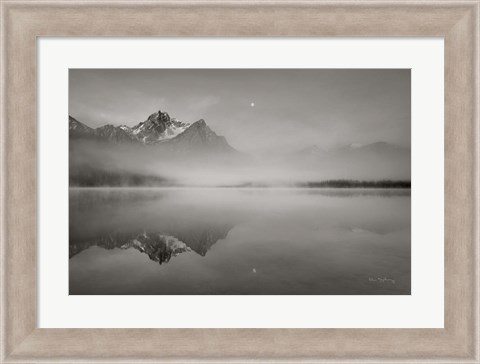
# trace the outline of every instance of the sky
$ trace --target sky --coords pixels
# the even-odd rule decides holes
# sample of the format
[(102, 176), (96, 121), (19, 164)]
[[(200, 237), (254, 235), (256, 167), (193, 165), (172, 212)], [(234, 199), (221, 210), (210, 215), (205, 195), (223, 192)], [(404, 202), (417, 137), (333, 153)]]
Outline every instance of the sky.
[(146, 120), (151, 113), (162, 110), (184, 122), (194, 122), (203, 118), (209, 127), (219, 135), (225, 136), (230, 145), (240, 151), (250, 153), (266, 153), (295, 151), (314, 145), (326, 149), (352, 144), (366, 144), (382, 141), (410, 148), (411, 136), (411, 77), (409, 69), (247, 69), (70, 69), (69, 74), (69, 114), (92, 128), (108, 124), (132, 126)]

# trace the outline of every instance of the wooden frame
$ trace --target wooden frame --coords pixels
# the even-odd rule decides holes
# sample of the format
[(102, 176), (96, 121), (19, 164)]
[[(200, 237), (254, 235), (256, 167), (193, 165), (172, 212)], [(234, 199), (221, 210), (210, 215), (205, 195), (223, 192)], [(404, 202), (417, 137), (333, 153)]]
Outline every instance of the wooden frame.
[[(407, 1), (326, 2), (320, 1), (296, 2), (188, 2), (57, 1), (25, 1), (2, 1), (2, 55), (1, 172), (1, 237), (2, 327), (1, 362), (96, 362), (129, 361), (156, 362), (189, 361), (193, 362), (260, 361), (344, 362), (359, 361), (446, 362), (479, 363), (479, 350), (478, 181), (478, 81), (479, 1)], [(36, 36), (159, 36), (437, 36), (445, 38), (445, 329), (55, 329), (38, 329), (36, 325)]]

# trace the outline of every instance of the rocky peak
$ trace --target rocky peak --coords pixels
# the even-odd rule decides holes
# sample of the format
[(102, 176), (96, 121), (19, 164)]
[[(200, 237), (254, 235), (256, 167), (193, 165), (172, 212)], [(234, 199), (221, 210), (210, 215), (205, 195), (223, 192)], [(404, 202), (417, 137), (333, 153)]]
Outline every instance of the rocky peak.
[(110, 124), (108, 124), (101, 127), (95, 129), (95, 136), (102, 139), (106, 139), (112, 142), (116, 143), (129, 142), (133, 141), (132, 136), (121, 127), (117, 127)]
[(148, 117), (147, 121), (158, 125), (162, 124), (166, 124), (170, 122), (172, 120), (167, 112), (162, 112), (160, 109), (159, 111), (152, 114)]
[(114, 131), (115, 127), (115, 126), (111, 124), (107, 124), (103, 126), (97, 128), (96, 130), (101, 131), (105, 131), (110, 132)]
[(146, 144), (151, 144), (170, 139), (185, 131), (190, 125), (190, 124), (182, 122), (175, 118), (171, 118), (167, 112), (162, 112), (160, 109), (159, 111), (150, 115), (146, 121), (140, 123), (132, 128), (131, 132), (137, 139)]
[(186, 129), (184, 133), (175, 138), (177, 140), (182, 139), (186, 139), (193, 140), (198, 139), (203, 142), (207, 142), (216, 138), (224, 138), (219, 136), (209, 128), (204, 120), (201, 119), (191, 125), (188, 129)]
[(208, 128), (204, 119), (199, 119), (198, 121), (192, 124), (192, 127), (199, 128)]
[(90, 138), (94, 136), (94, 129), (93, 129), (77, 120), (71, 116), (69, 116), (69, 136), (76, 139), (79, 138)]
[(82, 123), (71, 116), (69, 114), (69, 129), (70, 131), (85, 132), (89, 132), (93, 131), (93, 129)]
[(239, 153), (231, 147), (223, 136), (219, 136), (213, 131), (210, 128), (202, 118), (187, 128), (185, 131), (169, 141), (169, 145), (178, 151), (189, 152), (202, 153), (206, 152), (211, 153), (221, 153), (223, 156), (226, 153)]

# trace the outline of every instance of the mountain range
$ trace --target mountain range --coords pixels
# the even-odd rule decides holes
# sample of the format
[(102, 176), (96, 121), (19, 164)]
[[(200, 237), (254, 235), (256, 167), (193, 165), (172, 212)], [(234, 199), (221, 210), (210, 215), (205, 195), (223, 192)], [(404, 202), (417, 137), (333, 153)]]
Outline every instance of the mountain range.
[[(194, 151), (209, 149), (215, 152), (240, 153), (228, 144), (225, 136), (219, 136), (206, 124), (205, 120), (201, 119), (193, 123), (187, 123), (171, 117), (167, 113), (160, 110), (151, 115), (144, 121), (132, 127), (124, 125), (116, 126), (109, 124), (94, 129), (79, 121), (73, 117), (69, 115), (69, 136), (73, 139), (90, 139), (100, 141), (106, 141), (116, 144), (158, 145), (167, 146), (177, 152), (184, 151)], [(388, 143), (380, 141), (368, 144), (351, 144), (327, 150), (320, 148), (316, 145), (312, 145), (291, 154), (290, 157), (298, 157), (307, 159), (317, 159), (366, 153), (409, 154), (409, 149)]]
[(344, 145), (330, 149), (322, 149), (316, 145), (312, 145), (296, 152), (295, 155), (300, 157), (311, 158), (321, 158), (336, 155), (335, 156), (352, 154), (373, 153), (383, 154), (384, 153), (394, 154), (403, 153), (407, 154), (410, 153), (410, 149), (396, 145), (381, 141), (367, 144), (352, 144)]
[[(273, 185), (282, 186), (338, 179), (375, 180), (410, 180), (410, 166), (411, 154), (410, 149), (380, 141), (368, 144), (350, 144), (326, 150), (314, 145), (293, 152), (277, 153), (261, 157), (253, 157), (238, 151), (229, 144), (225, 137), (215, 133), (203, 119), (190, 123), (184, 122), (172, 117), (166, 112), (160, 110), (147, 117), (145, 121), (132, 126), (109, 124), (93, 128), (69, 115), (70, 159), (70, 185), (82, 187), (93, 186), (234, 186), (266, 186)], [(279, 140), (279, 145), (288, 144), (288, 140)]]
[(109, 124), (94, 129), (90, 127), (69, 115), (69, 135), (71, 139), (83, 139), (110, 142), (116, 144), (126, 144), (152, 146), (160, 146), (164, 149), (170, 149), (176, 152), (200, 152), (210, 151), (218, 153), (237, 154), (238, 152), (228, 144), (225, 137), (217, 135), (206, 123), (203, 118), (193, 123), (186, 123), (174, 118), (170, 117), (168, 113), (160, 110), (152, 114), (144, 121), (132, 127), (124, 125), (116, 126)]
[(410, 168), (411, 152), (409, 148), (403, 147), (385, 142), (380, 141), (367, 144), (352, 144), (340, 146), (326, 150), (314, 145), (303, 149), (287, 157), (291, 162), (310, 170), (320, 170), (328, 172), (323, 175), (322, 179), (348, 179), (373, 180), (385, 179), (404, 180), (410, 180)]

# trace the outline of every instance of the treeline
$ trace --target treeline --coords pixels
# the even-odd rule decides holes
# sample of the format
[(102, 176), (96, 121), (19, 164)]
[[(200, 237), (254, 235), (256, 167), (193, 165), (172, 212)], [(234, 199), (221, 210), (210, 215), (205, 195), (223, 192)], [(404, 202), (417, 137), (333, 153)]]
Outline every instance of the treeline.
[(172, 184), (169, 180), (158, 176), (137, 174), (135, 173), (119, 171), (110, 171), (87, 168), (88, 169), (82, 169), (78, 171), (70, 171), (69, 178), (69, 186), (72, 187), (153, 187), (168, 186)]
[(316, 188), (407, 188), (411, 188), (411, 181), (401, 180), (383, 180), (371, 181), (359, 180), (340, 179), (336, 180), (329, 180), (313, 182), (308, 182), (300, 185), (301, 187)]

